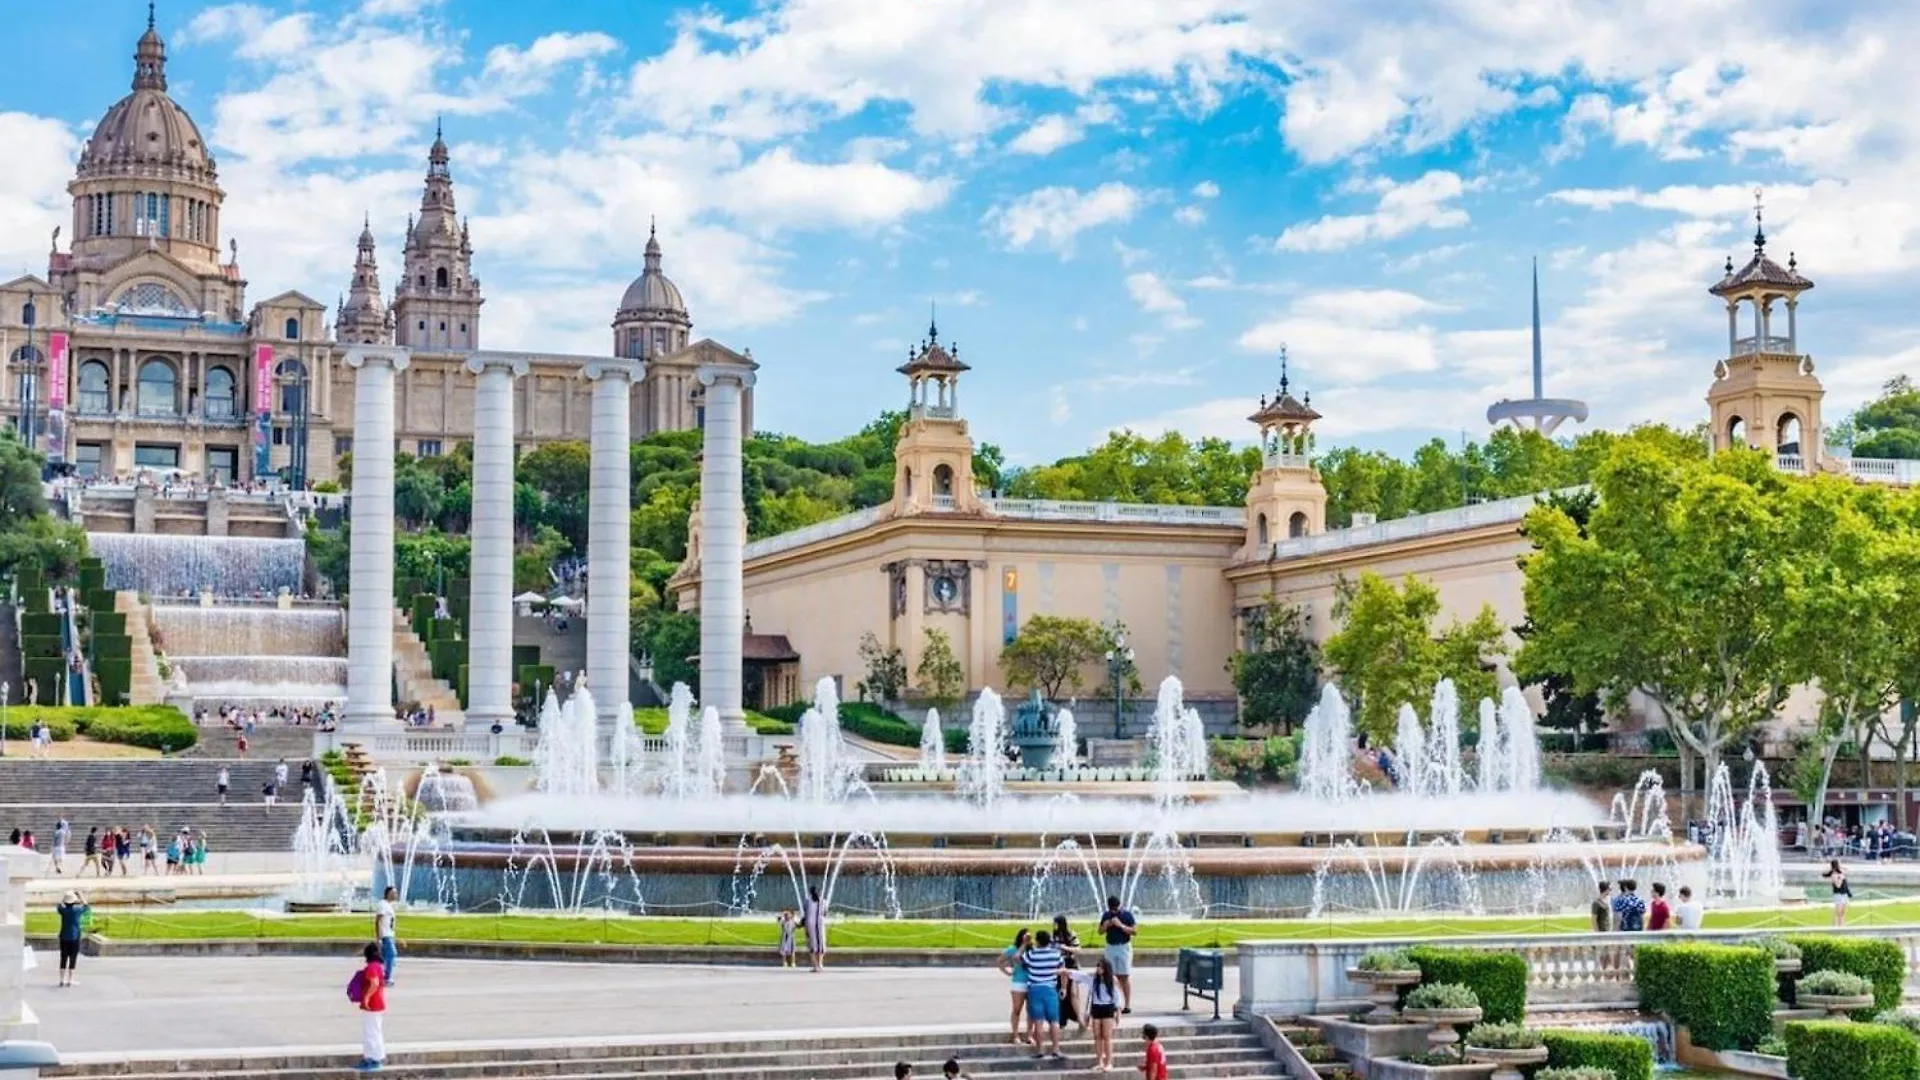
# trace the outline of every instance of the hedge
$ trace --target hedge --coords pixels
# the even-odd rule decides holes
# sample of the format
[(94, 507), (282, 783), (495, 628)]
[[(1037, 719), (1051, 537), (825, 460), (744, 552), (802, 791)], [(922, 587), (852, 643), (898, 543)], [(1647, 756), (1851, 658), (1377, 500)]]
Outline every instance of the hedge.
[(9, 740), (26, 740), (36, 720), (46, 722), (54, 741), (67, 741), (72, 739), (76, 732), (75, 722), (70, 709), (60, 708), (18, 706), (7, 710), (4, 722), (5, 738)]
[(1541, 1033), (1549, 1055), (1547, 1066), (1558, 1068), (1592, 1067), (1606, 1069), (1618, 1080), (1652, 1080), (1654, 1065), (1652, 1047), (1647, 1041), (1637, 1036), (1574, 1030), (1546, 1030)]
[(555, 668), (550, 665), (527, 665), (519, 668), (517, 680), (520, 697), (524, 699), (535, 695), (537, 689), (539, 700), (535, 702), (537, 714), (538, 706), (543, 703), (546, 696), (551, 690), (555, 679)]
[(9, 710), (6, 726), (8, 738), (23, 738), (34, 720), (46, 722), (56, 741), (66, 741), (79, 733), (97, 741), (176, 751), (191, 747), (198, 739), (198, 730), (184, 713), (172, 706), (153, 705), (128, 707), (84, 706), (21, 708)]
[(23, 637), (38, 637), (49, 636), (58, 637), (62, 632), (63, 616), (53, 613), (44, 613), (40, 614), (21, 614), (20, 631)]
[(1483, 1023), (1521, 1023), (1525, 1018), (1528, 970), (1525, 960), (1519, 954), (1463, 948), (1417, 946), (1408, 950), (1410, 956), (1421, 970), (1421, 985), (1440, 983), (1463, 985), (1474, 991), (1481, 1004)]
[(100, 688), (101, 705), (118, 706), (124, 702), (131, 688), (132, 662), (130, 658), (114, 659), (96, 659), (92, 666)]
[(1852, 1023), (1841, 1021), (1793, 1021), (1786, 1024), (1784, 1034), (1788, 1049), (1787, 1072), (1798, 1080), (1909, 1080), (1920, 1075), (1920, 1041), (1903, 1029), (1889, 1025)]
[(1635, 980), (1643, 1010), (1666, 1015), (1674, 1024), (1688, 1027), (1693, 1044), (1712, 1050), (1750, 1049), (1772, 1032), (1772, 1011), (1777, 994), (1774, 960), (1768, 949), (1755, 946), (1727, 946), (1703, 944), (1667, 944), (1638, 946), (1635, 956)]
[(86, 593), (82, 595), (82, 604), (95, 614), (106, 613), (117, 613), (117, 594), (110, 590), (102, 590)]
[(62, 638), (57, 635), (46, 636), (42, 635), (21, 637), (22, 655), (26, 657), (59, 658), (63, 655)]
[(437, 606), (437, 599), (431, 594), (418, 594), (411, 597), (409, 603), (409, 624), (415, 635), (423, 641), (431, 641), (431, 626)]
[(92, 653), (94, 660), (127, 659), (131, 657), (131, 639), (129, 635), (94, 634)]
[(126, 622), (127, 617), (124, 613), (94, 609), (89, 616), (89, 625), (92, 634), (96, 636), (124, 635), (127, 633)]
[(81, 560), (78, 566), (77, 582), (80, 590), (83, 594), (91, 592), (105, 590), (105, 576), (103, 562), (95, 557)]
[[(792, 735), (795, 729), (793, 724), (770, 715), (749, 710), (744, 713), (743, 721), (756, 734), (767, 736)], [(635, 708), (633, 715), (636, 725), (646, 736), (659, 736), (665, 733), (668, 722), (668, 710), (663, 707)]]
[(1803, 972), (1807, 974), (1824, 970), (1836, 970), (1858, 975), (1871, 981), (1875, 988), (1875, 1007), (1868, 1013), (1897, 1009), (1902, 1004), (1907, 967), (1905, 955), (1898, 944), (1889, 939), (1856, 938), (1827, 935), (1794, 936), (1790, 940), (1801, 948)]
[(513, 645), (512, 650), (512, 669), (517, 672), (522, 668), (529, 666), (537, 666), (540, 662), (540, 647), (536, 645)]
[(429, 648), (431, 672), (434, 678), (451, 682), (458, 676), (459, 669), (467, 662), (468, 645), (465, 641), (457, 638), (433, 640)]
[[(23, 677), (34, 681), (37, 692), (35, 704), (54, 706), (59, 701), (62, 682), (67, 676), (68, 670), (66, 661), (59, 656), (49, 657), (28, 657), (23, 662)], [(25, 703), (25, 686), (9, 692), (9, 700)]]

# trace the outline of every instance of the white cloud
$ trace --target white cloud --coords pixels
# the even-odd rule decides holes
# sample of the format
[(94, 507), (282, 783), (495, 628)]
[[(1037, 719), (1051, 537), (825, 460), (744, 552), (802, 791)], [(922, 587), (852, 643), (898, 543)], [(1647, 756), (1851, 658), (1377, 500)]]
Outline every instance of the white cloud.
[(1195, 205), (1189, 205), (1178, 208), (1173, 215), (1176, 222), (1189, 226), (1197, 226), (1203, 224), (1206, 220), (1206, 211), (1200, 207)]
[(1384, 185), (1374, 211), (1365, 214), (1329, 215), (1310, 223), (1288, 227), (1274, 244), (1278, 250), (1320, 252), (1335, 251), (1363, 243), (1392, 238), (1422, 228), (1450, 228), (1464, 226), (1469, 220), (1467, 212), (1453, 203), (1468, 189), (1457, 173), (1435, 169), (1410, 182)]
[(1204, 199), (1211, 199), (1216, 198), (1220, 195), (1221, 189), (1215, 182), (1209, 180), (1200, 182), (1193, 186), (1191, 193), (1195, 198)]
[(1159, 276), (1151, 272), (1138, 272), (1127, 276), (1125, 283), (1130, 298), (1142, 311), (1160, 316), (1162, 324), (1169, 330), (1189, 330), (1201, 324), (1189, 312), (1186, 302)]
[(70, 203), (65, 190), (81, 142), (74, 132), (56, 120), (19, 112), (0, 112), (0, 146), (6, 147), (7, 167), (0, 170), (0, 279), (12, 278), (16, 271), (44, 275), (52, 230), (57, 226), (70, 227)]
[(524, 50), (510, 43), (494, 46), (485, 58), (482, 78), (487, 85), (508, 96), (517, 96), (544, 91), (553, 75), (566, 67), (604, 57), (620, 50), (620, 43), (608, 34), (597, 32), (561, 32), (543, 35)]
[(984, 219), (1012, 249), (1022, 250), (1039, 241), (1064, 257), (1071, 254), (1075, 238), (1084, 231), (1104, 225), (1131, 220), (1142, 199), (1137, 191), (1124, 183), (1109, 182), (1085, 192), (1064, 185), (1039, 189), (990, 210)]
[(1084, 132), (1068, 116), (1052, 115), (1040, 119), (1008, 143), (1008, 150), (1017, 153), (1044, 156), (1062, 147), (1078, 141), (1084, 137)]
[(906, 216), (935, 207), (945, 200), (950, 184), (942, 179), (926, 180), (877, 162), (815, 163), (800, 160), (786, 147), (777, 147), (723, 177), (712, 201), (743, 220), (801, 228), (870, 227), (891, 224)]
[(1440, 367), (1439, 331), (1416, 318), (1439, 310), (1438, 305), (1411, 293), (1387, 289), (1350, 289), (1306, 293), (1294, 299), (1285, 310), (1248, 328), (1236, 340), (1242, 350), (1270, 355), (1286, 345), (1298, 369), (1311, 373), (1316, 381), (1327, 384), (1368, 384), (1390, 375), (1433, 372)]

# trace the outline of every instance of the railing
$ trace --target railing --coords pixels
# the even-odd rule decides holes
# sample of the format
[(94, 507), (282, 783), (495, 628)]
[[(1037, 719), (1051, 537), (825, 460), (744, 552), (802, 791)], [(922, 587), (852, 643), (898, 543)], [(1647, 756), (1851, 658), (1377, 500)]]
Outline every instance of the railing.
[(1271, 452), (1264, 455), (1264, 464), (1266, 468), (1307, 469), (1311, 467), (1311, 459), (1309, 455), (1283, 452)]
[(1769, 336), (1751, 336), (1734, 340), (1732, 356), (1740, 356), (1764, 354), (1795, 355), (1793, 344), (1790, 338), (1767, 335)]
[[(499, 757), (508, 755), (530, 760), (538, 740), (538, 733), (509, 727), (498, 736), (484, 730), (455, 731), (426, 729), (381, 730), (369, 736), (339, 731), (325, 734), (335, 746), (357, 741), (366, 745), (376, 760), (441, 761), (460, 759), (479, 764), (490, 764)], [(642, 758), (656, 760), (666, 757), (670, 749), (665, 737), (645, 736), (639, 741)]]
[(957, 411), (953, 405), (914, 405), (909, 408), (910, 418), (927, 418), (952, 419), (956, 417)]
[(1543, 494), (1531, 494), (1441, 511), (1417, 515), (1309, 536), (1285, 539), (1273, 544), (1274, 558), (1293, 557), (1366, 546), (1496, 524), (1517, 523), (1542, 498)]
[(1887, 483), (1906, 485), (1920, 484), (1920, 461), (1899, 459), (1867, 459), (1854, 458), (1846, 460), (1847, 470), (1854, 478), (1870, 482)]
[(948, 494), (936, 494), (931, 497), (931, 508), (936, 511), (948, 512), (954, 510), (956, 506), (955, 496)]
[(875, 506), (757, 541), (745, 545), (743, 556), (748, 561), (861, 530), (882, 520), (886, 507)]
[(1776, 455), (1775, 464), (1777, 470), (1790, 473), (1801, 473), (1805, 471), (1805, 458), (1799, 454), (1780, 453)]
[(180, 317), (113, 313), (107, 312), (73, 317), (72, 322), (77, 327), (93, 327), (135, 329), (148, 334), (166, 334), (182, 336), (209, 335), (228, 337), (244, 337), (248, 331), (245, 323), (219, 321), (191, 315)]
[(1245, 508), (1162, 504), (1141, 504), (1098, 501), (1061, 501), (1008, 499), (1003, 498), (982, 500), (989, 514), (1012, 519), (1216, 525), (1245, 527)]

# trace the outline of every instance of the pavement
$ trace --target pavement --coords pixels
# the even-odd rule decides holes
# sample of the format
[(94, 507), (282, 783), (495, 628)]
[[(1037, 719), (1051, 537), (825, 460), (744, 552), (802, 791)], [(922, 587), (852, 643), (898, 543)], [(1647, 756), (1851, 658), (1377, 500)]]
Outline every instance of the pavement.
[[(991, 967), (830, 970), (817, 975), (801, 969), (479, 961), (411, 960), (402, 955), (386, 1023), (392, 1045), (661, 1036), (689, 1039), (707, 1035), (1005, 1023), (1009, 1007), (1006, 979)], [(28, 1002), (41, 1018), (41, 1036), (66, 1055), (355, 1045), (360, 1023), (343, 990), (356, 966), (353, 959), (278, 957), (82, 958), (76, 987), (58, 989), (50, 955), (27, 978)], [(1137, 970), (1134, 1022), (1179, 1012), (1180, 996), (1169, 968)], [(1237, 994), (1237, 974), (1229, 964), (1222, 1012), (1229, 1012)], [(1196, 1001), (1193, 1016), (1211, 1016), (1211, 1005)]]
[(43, 858), (25, 887), (29, 907), (42, 908), (57, 904), (67, 889), (77, 889), (94, 905), (169, 903), (185, 899), (243, 900), (285, 894), (304, 884), (312, 884), (329, 893), (370, 884), (370, 872), (363, 869), (344, 869), (330, 873), (310, 875), (298, 872), (293, 853), (210, 853), (204, 873), (192, 875), (143, 874), (137, 865), (130, 873), (108, 877), (76, 874), (80, 859), (70, 855), (66, 874), (55, 874), (48, 859)]

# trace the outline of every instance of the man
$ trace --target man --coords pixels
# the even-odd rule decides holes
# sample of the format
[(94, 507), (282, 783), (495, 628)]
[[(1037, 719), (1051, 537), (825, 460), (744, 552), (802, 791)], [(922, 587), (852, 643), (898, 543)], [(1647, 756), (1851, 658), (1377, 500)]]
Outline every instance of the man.
[(1683, 931), (1693, 931), (1701, 929), (1704, 916), (1703, 907), (1694, 900), (1690, 886), (1682, 886), (1678, 892), (1679, 903), (1675, 913), (1676, 928)]
[(893, 1075), (896, 1080), (910, 1080), (913, 1073), (913, 1067), (911, 1063), (906, 1061), (897, 1061), (893, 1069)]
[(286, 789), (289, 777), (289, 767), (285, 759), (281, 757), (274, 768), (275, 785), (277, 789)]
[(394, 985), (394, 973), (397, 962), (397, 917), (396, 902), (398, 898), (397, 889), (390, 884), (385, 889), (381, 900), (376, 904), (374, 921), (375, 936), (380, 948), (382, 966), (385, 973), (386, 985)]
[(1614, 899), (1613, 904), (1615, 929), (1621, 932), (1639, 932), (1643, 930), (1646, 911), (1646, 903), (1637, 893), (1637, 882), (1633, 879), (1623, 879), (1619, 882), (1620, 892)]
[(1611, 882), (1601, 881), (1598, 885), (1598, 894), (1591, 906), (1592, 930), (1597, 933), (1609, 933), (1613, 928), (1613, 913), (1611, 899)]
[(83, 842), (83, 864), (76, 876), (84, 875), (86, 869), (90, 866), (94, 869), (97, 876), (102, 874), (100, 854), (100, 838), (97, 826), (91, 826)]
[(70, 822), (63, 815), (57, 819), (54, 830), (51, 860), (56, 874), (63, 874), (67, 847), (70, 841), (71, 829)]
[(220, 805), (224, 807), (227, 803), (227, 797), (230, 785), (230, 772), (227, 766), (223, 764), (219, 769), (216, 778), (216, 789)]
[(1647, 931), (1658, 932), (1669, 928), (1671, 913), (1666, 897), (1666, 887), (1663, 883), (1655, 882), (1652, 886), (1653, 899), (1648, 909)]
[(1029, 1035), (1033, 1042), (1035, 1059), (1043, 1055), (1040, 1036), (1044, 1026), (1050, 1045), (1047, 1055), (1056, 1058), (1064, 1057), (1060, 1047), (1061, 1005), (1059, 990), (1059, 976), (1064, 964), (1063, 953), (1053, 942), (1050, 931), (1040, 930), (1034, 936), (1034, 946), (1023, 953), (1019, 961), (1027, 972)]
[(1131, 1013), (1131, 965), (1133, 949), (1132, 942), (1138, 928), (1136, 918), (1130, 910), (1123, 909), (1118, 896), (1108, 896), (1107, 909), (1100, 922), (1099, 929), (1105, 940), (1105, 955), (1121, 990), (1124, 1013)]

